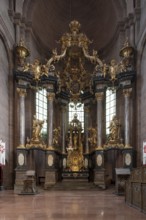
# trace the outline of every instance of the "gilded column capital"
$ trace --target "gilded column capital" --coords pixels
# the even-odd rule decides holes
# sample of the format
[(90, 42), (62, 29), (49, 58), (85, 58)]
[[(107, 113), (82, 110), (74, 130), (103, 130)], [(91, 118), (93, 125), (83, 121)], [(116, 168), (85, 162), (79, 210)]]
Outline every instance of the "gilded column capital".
[(104, 94), (104, 92), (97, 92), (99, 93), (95, 93), (96, 100), (98, 101), (99, 100), (103, 100)]
[(90, 112), (89, 107), (90, 106), (84, 106), (84, 112), (89, 113)]
[(54, 99), (55, 97), (55, 93), (49, 93), (51, 92), (47, 93), (47, 97), (49, 101), (55, 100)]
[(27, 94), (26, 89), (19, 88), (18, 87), (16, 91), (18, 92), (18, 93), (20, 97), (25, 97)]
[(132, 89), (133, 88), (127, 88), (129, 89), (125, 89), (124, 88), (123, 93), (125, 97), (129, 97), (131, 95)]

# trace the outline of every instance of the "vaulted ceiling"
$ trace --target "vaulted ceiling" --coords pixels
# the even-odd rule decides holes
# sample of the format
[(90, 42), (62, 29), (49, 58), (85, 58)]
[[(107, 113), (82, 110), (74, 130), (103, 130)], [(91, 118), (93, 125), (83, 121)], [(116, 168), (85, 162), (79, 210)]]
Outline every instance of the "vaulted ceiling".
[[(32, 28), (34, 35), (42, 48), (45, 50), (51, 50), (57, 47), (56, 41), (58, 41), (62, 35), (64, 33), (69, 31), (69, 24), (71, 20), (78, 20), (81, 25), (81, 32), (85, 33), (90, 40), (93, 40), (93, 45), (92, 47), (98, 50), (105, 47), (110, 41), (113, 37), (115, 33), (118, 22), (124, 18), (125, 14), (125, 0), (63, 0), (34, 0), (32, 1), (26, 0), (27, 4), (27, 8), (26, 19), (32, 22)], [(30, 4), (27, 3), (30, 2)]]

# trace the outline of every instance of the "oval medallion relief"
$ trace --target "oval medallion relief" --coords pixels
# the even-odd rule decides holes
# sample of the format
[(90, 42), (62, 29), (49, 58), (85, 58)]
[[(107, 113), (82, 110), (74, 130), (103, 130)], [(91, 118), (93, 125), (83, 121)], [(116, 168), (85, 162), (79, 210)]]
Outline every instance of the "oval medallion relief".
[(53, 164), (53, 156), (52, 155), (48, 155), (48, 166), (52, 166)]
[(21, 152), (18, 156), (18, 162), (19, 166), (23, 166), (24, 164), (24, 156)]
[(102, 157), (99, 153), (99, 155), (97, 155), (96, 161), (98, 166), (101, 166), (102, 164)]

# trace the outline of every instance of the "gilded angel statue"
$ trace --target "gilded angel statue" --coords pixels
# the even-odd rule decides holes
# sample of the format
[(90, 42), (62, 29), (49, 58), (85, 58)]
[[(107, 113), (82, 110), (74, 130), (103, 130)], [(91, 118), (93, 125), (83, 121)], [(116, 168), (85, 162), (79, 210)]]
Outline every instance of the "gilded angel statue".
[(112, 81), (115, 81), (116, 80), (119, 67), (118, 64), (117, 64), (115, 59), (112, 59), (109, 66), (109, 73)]

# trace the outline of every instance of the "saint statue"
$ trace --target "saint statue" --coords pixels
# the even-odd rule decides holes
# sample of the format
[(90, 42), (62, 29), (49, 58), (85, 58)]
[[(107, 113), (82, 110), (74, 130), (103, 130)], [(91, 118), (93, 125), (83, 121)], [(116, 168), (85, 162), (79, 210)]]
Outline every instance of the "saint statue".
[(89, 136), (88, 140), (91, 146), (94, 147), (96, 146), (97, 142), (97, 129), (96, 129), (92, 127), (88, 129), (89, 131)]
[(56, 147), (59, 143), (60, 134), (61, 130), (60, 127), (56, 128), (53, 130), (53, 143)]
[(120, 139), (120, 131), (121, 125), (119, 121), (116, 116), (113, 116), (113, 117), (110, 123), (109, 129), (110, 135), (109, 133), (109, 138), (108, 142), (111, 143), (111, 142), (114, 143), (118, 143), (118, 142)]
[(44, 120), (40, 120), (36, 118), (36, 115), (34, 115), (33, 124), (32, 139), (38, 141), (40, 140), (41, 134), (41, 130), (43, 126), (44, 122)]

